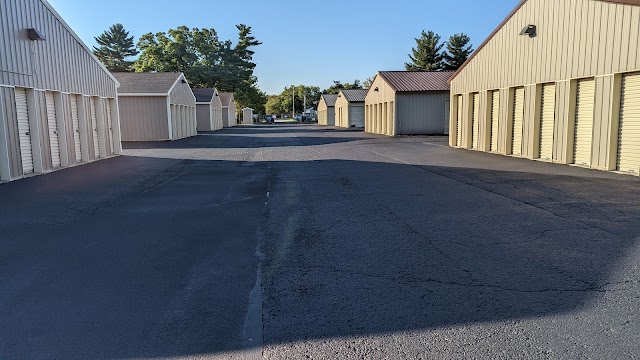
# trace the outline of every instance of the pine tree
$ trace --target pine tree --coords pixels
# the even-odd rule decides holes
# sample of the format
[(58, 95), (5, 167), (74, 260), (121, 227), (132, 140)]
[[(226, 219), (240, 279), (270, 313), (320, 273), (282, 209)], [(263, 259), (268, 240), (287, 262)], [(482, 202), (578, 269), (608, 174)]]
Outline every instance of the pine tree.
[(99, 47), (94, 47), (93, 51), (96, 56), (111, 72), (126, 72), (133, 71), (133, 62), (126, 59), (140, 54), (134, 45), (133, 36), (130, 37), (122, 24), (115, 24), (95, 39)]
[(443, 60), (442, 49), (445, 44), (440, 44), (441, 37), (432, 31), (426, 32), (423, 30), (420, 38), (415, 39), (418, 47), (412, 49), (413, 55), (409, 55), (412, 63), (405, 63), (406, 71), (434, 71), (441, 70), (443, 65)]
[(465, 63), (473, 51), (473, 47), (469, 44), (471, 39), (465, 34), (453, 34), (447, 43), (447, 52), (444, 53), (444, 70), (457, 70)]

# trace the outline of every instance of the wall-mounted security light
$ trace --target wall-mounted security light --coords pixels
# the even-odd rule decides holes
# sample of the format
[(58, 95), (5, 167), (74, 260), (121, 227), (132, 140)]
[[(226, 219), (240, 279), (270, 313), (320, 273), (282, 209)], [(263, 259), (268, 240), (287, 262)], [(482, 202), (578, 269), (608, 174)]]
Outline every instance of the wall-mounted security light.
[(520, 33), (520, 35), (527, 35), (531, 38), (533, 38), (537, 36), (537, 29), (536, 25), (529, 25), (523, 29)]
[(27, 31), (28, 38), (33, 41), (43, 41), (45, 40), (45, 36), (40, 32), (34, 28), (28, 28)]
[(187, 84), (187, 81), (183, 79), (182, 82), (183, 84)]
[(374, 90), (375, 92), (379, 92), (379, 88), (377, 86)]

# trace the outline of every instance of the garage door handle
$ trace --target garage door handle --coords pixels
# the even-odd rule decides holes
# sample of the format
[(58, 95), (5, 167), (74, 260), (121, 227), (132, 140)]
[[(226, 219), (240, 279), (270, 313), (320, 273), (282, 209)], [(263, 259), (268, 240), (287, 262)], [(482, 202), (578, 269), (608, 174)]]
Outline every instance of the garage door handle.
[(76, 133), (79, 133), (79, 130), (75, 130)]
[(26, 132), (25, 134), (26, 136), (30, 136), (30, 132)]
[(56, 135), (58, 135), (58, 132), (56, 131), (52, 132)]

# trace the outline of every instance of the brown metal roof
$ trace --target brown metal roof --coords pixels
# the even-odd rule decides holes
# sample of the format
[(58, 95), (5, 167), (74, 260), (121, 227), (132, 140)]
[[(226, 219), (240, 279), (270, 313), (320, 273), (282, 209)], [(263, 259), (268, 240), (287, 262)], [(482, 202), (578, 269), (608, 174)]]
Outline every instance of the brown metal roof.
[[(513, 17), (528, 0), (522, 0), (516, 7), (505, 19), (487, 38), (474, 52), (467, 60), (453, 75), (449, 80), (450, 83), (468, 64), (488, 43), (497, 33), (501, 29), (505, 26), (508, 21)], [(593, 0), (598, 1), (619, 4), (640, 6), (640, 0)], [(567, 0), (560, 0), (565, 1)]]
[(219, 92), (220, 99), (223, 107), (227, 107), (229, 106), (232, 99), (233, 99), (234, 95), (233, 93), (225, 92)]
[(448, 80), (453, 75), (454, 71), (424, 72), (394, 71), (383, 71), (378, 74), (397, 92), (431, 92), (450, 91), (450, 86)]
[(182, 75), (181, 73), (113, 73), (114, 77), (120, 82), (120, 87), (117, 91), (122, 94), (168, 94), (169, 92)]
[(215, 89), (201, 88), (193, 88), (192, 91), (196, 99), (196, 102), (207, 103), (211, 102), (215, 93)]
[(334, 107), (337, 100), (338, 96), (337, 94), (323, 94), (322, 97), (324, 99), (325, 103), (328, 107)]
[(340, 90), (340, 93), (344, 95), (345, 99), (349, 102), (365, 102), (366, 97), (368, 90), (366, 89), (351, 89), (347, 90), (343, 89), (344, 90)]

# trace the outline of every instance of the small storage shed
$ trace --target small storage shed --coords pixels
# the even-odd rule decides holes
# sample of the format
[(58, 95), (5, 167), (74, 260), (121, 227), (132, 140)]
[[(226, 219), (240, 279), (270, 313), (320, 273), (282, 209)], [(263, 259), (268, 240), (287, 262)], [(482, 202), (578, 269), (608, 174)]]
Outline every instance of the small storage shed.
[(222, 111), (222, 103), (218, 91), (215, 89), (191, 89), (196, 99), (196, 106), (197, 128), (198, 131), (216, 131), (223, 128)]
[(237, 111), (234, 97), (234, 93), (225, 92), (221, 92), (220, 96), (222, 103), (223, 117), (223, 121), (224, 127), (233, 127), (237, 125), (237, 115), (236, 111)]
[(252, 125), (253, 123), (253, 114), (254, 110), (250, 108), (246, 108), (244, 109), (243, 110), (243, 124), (248, 125)]
[(556, 163), (569, 164), (601, 170), (640, 174), (640, 40), (640, 0), (523, 0), (478, 49), (451, 79), (451, 123), (450, 146)]
[(335, 105), (335, 122), (337, 127), (351, 128), (365, 128), (365, 101), (367, 93), (367, 89), (353, 89), (351, 90), (340, 90)]
[(36, 174), (40, 174), (113, 156), (121, 153), (120, 130), (118, 114), (117, 93), (118, 82), (99, 61), (47, 1), (33, 0), (26, 4), (24, 0), (1, 0), (0, 5), (0, 101), (0, 181), (9, 181)]
[(114, 73), (115, 77), (119, 80), (121, 86), (118, 94), (121, 123), (122, 141), (154, 141), (177, 140), (197, 135), (196, 105), (196, 99), (187, 81), (182, 73)]
[(366, 118), (365, 131), (371, 133), (391, 136), (404, 135), (443, 135), (448, 133), (449, 123), (449, 101), (450, 96), (448, 79), (452, 76), (454, 72), (424, 72), (386, 71), (377, 73), (367, 94), (365, 105)]
[(335, 105), (338, 95), (332, 94), (323, 94), (319, 102), (318, 107), (318, 124), (328, 126), (335, 126)]

